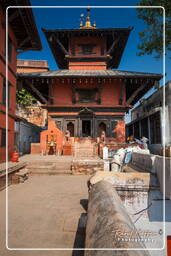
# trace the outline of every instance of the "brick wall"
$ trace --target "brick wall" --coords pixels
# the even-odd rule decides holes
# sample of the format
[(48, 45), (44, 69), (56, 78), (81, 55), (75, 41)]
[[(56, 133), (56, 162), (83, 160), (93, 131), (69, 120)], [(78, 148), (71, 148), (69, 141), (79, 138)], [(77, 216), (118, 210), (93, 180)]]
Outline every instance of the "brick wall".
[[(9, 157), (11, 157), (11, 154), (13, 150), (14, 144), (14, 121), (16, 102), (16, 79), (15, 75), (16, 69), (16, 54), (17, 42), (14, 34), (10, 26), (9, 26), (8, 30), (9, 34), (9, 37), (12, 43), (11, 46), (12, 50), (11, 51), (11, 57), (9, 61), (8, 62), (8, 75), (9, 91), (9, 95), (8, 128), (8, 147)], [(3, 129), (6, 129), (6, 107), (4, 103), (3, 105), (2, 98), (3, 100), (2, 94), (3, 96), (3, 84), (5, 83), (6, 77), (6, 53), (5, 46), (6, 40), (5, 33), (5, 15), (0, 7), (0, 33), (1, 37), (0, 50), (0, 162), (6, 161), (5, 160), (5, 146), (2, 146), (2, 133)]]

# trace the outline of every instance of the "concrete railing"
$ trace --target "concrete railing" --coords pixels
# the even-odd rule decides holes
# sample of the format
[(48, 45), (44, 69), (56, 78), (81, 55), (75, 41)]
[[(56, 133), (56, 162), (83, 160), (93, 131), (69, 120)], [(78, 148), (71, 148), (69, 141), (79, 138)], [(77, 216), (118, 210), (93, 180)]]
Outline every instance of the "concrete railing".
[(133, 153), (132, 156), (132, 164), (137, 167), (141, 169), (143, 171), (145, 171), (154, 172), (153, 168), (155, 157), (155, 155), (151, 154), (145, 154), (137, 153)]
[(160, 186), (160, 189), (163, 194), (164, 190), (164, 163), (165, 165), (165, 197), (169, 199), (171, 199), (171, 158), (167, 157), (164, 158), (164, 157), (156, 155), (148, 154), (133, 153), (132, 156), (132, 165), (139, 168), (143, 171), (154, 173), (157, 175)]
[[(136, 230), (136, 229), (127, 212), (120, 198), (115, 190), (112, 185), (108, 182), (104, 181), (100, 181), (94, 185), (91, 189), (89, 194), (88, 215), (86, 230), (86, 235), (85, 248), (100, 248), (101, 250), (85, 250), (85, 256), (100, 256), (104, 255), (109, 256), (117, 255), (134, 256), (149, 256), (148, 251), (141, 250), (137, 251), (129, 250), (124, 250), (128, 248), (145, 248), (143, 242), (137, 241), (140, 237), (136, 235), (138, 239), (132, 239), (129, 242), (129, 238)], [(102, 248), (107, 248), (116, 249), (116, 251), (109, 250), (104, 252)], [(117, 248), (123, 248), (123, 251), (121, 250), (117, 250)]]

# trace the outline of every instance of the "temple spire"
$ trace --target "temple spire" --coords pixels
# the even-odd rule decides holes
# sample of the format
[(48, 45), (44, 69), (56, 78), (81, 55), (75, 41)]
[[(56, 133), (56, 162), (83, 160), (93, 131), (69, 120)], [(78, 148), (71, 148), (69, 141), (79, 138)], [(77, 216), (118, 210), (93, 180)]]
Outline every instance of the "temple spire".
[[(81, 19), (80, 24), (80, 29), (95, 29), (96, 27), (96, 23), (94, 22), (93, 26), (91, 25), (90, 16), (90, 8), (87, 8), (87, 15), (85, 24), (83, 27), (83, 20)], [(81, 18), (84, 16), (85, 15), (81, 14)]]

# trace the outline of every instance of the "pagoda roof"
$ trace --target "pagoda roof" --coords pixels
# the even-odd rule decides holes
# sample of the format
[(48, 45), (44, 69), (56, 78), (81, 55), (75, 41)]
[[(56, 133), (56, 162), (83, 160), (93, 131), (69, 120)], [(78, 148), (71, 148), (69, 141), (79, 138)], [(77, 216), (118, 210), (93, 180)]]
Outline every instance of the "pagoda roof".
[(39, 77), (43, 78), (50, 77), (94, 77), (108, 77), (106, 78), (114, 77), (119, 78), (117, 77), (132, 78), (149, 78), (149, 79), (153, 78), (157, 80), (159, 80), (163, 77), (162, 76), (161, 74), (152, 73), (138, 72), (129, 71), (109, 70), (59, 70), (55, 71), (48, 71), (42, 72), (22, 73), (17, 75), (20, 77), (26, 77), (30, 78)]
[(67, 79), (67, 83), (72, 83), (73, 79), (78, 78), (97, 79), (97, 85), (103, 83), (103, 80), (108, 79), (119, 79), (123, 81), (126, 88), (126, 99), (127, 105), (133, 105), (149, 90), (154, 86), (158, 86), (159, 82), (163, 75), (154, 73), (134, 72), (129, 71), (107, 70), (59, 70), (57, 71), (36, 72), (30, 73), (23, 73), (17, 74), (18, 78), (18, 85), (20, 85), (26, 89), (38, 99), (42, 103), (48, 104), (49, 84), (51, 83), (53, 84), (55, 79), (61, 79), (61, 82), (63, 82), (63, 79)]
[(111, 58), (108, 62), (108, 68), (118, 68), (121, 58), (127, 42), (130, 33), (133, 28), (131, 27), (127, 27), (129, 28), (107, 28), (85, 29), (61, 29), (49, 30), (42, 28), (42, 30), (44, 33), (46, 37), (59, 68), (64, 69), (68, 68), (68, 60), (64, 57), (68, 54), (69, 50), (69, 39), (74, 36), (82, 37), (85, 36), (89, 36), (106, 37), (107, 39), (107, 51), (111, 50), (110, 51), (110, 54)]
[(12, 0), (14, 1), (8, 0), (1, 0), (0, 2), (0, 6), (5, 14), (7, 8), (10, 7), (8, 10), (8, 22), (10, 25), (15, 35), (17, 42), (17, 49), (20, 50), (40, 50), (43, 48), (42, 47), (39, 35), (37, 29), (35, 21), (32, 10), (32, 8), (17, 8), (17, 6), (28, 6), (30, 7), (31, 5), (29, 0)]

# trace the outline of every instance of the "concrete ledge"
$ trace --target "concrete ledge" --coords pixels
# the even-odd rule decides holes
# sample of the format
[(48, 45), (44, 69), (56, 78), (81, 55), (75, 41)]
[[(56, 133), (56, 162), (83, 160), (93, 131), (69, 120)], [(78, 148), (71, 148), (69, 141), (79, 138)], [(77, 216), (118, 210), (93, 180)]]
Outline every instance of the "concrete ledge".
[(160, 185), (160, 190), (163, 194), (164, 192), (164, 163), (165, 165), (165, 196), (166, 198), (171, 200), (171, 158), (169, 157), (164, 157), (156, 155), (148, 154), (133, 153), (132, 158), (132, 165), (139, 168), (143, 171), (154, 173), (156, 174)]
[[(89, 196), (88, 213), (88, 217), (86, 229), (86, 235), (85, 248), (100, 248), (103, 250), (103, 248), (145, 248), (143, 243), (140, 241), (122, 241), (120, 236), (122, 232), (126, 232), (129, 234), (136, 231), (135, 227), (126, 211), (126, 210), (120, 198), (115, 190), (111, 184), (105, 181), (100, 181), (93, 186), (90, 192)], [(124, 251), (104, 251), (95, 251), (86, 251), (84, 256), (100, 256), (104, 255), (111, 256), (115, 255), (140, 256), (149, 256), (149, 253), (146, 251), (130, 251), (132, 250)], [(126, 240), (129, 235), (125, 235)], [(139, 239), (141, 238), (137, 236)]]
[[(8, 168), (8, 185), (10, 185), (14, 183), (14, 179), (13, 177), (16, 173), (17, 172), (22, 169), (26, 167), (27, 163), (26, 162), (22, 162), (20, 163), (11, 163), (13, 164), (9, 163), (12, 165)], [(6, 188), (6, 171), (5, 166), (3, 167), (1, 167), (0, 174), (0, 190), (2, 190)]]
[(132, 164), (137, 167), (141, 169), (143, 171), (152, 172), (153, 168), (154, 161), (155, 157), (156, 156), (151, 154), (147, 154), (135, 153), (135, 151), (132, 155)]
[(93, 185), (102, 180), (106, 181), (112, 184), (114, 188), (118, 189), (119, 190), (123, 190), (127, 191), (130, 190), (134, 191), (134, 190), (148, 191), (152, 184), (151, 183), (151, 177), (150, 173), (141, 173), (135, 172), (129, 173), (119, 172), (99, 171), (89, 179), (91, 185)]
[(155, 160), (155, 169), (158, 179), (160, 186), (160, 190), (163, 194), (164, 192), (164, 169), (163, 167), (165, 163), (165, 196), (166, 198), (171, 200), (171, 158), (167, 157), (165, 157), (157, 156)]

